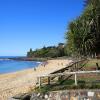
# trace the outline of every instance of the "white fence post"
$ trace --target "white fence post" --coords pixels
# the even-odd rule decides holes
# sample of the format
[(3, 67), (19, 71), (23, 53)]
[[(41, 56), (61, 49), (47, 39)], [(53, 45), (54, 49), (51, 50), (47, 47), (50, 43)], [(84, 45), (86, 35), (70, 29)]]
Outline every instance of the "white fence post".
[(77, 76), (75, 72), (75, 84), (77, 87)]
[(39, 89), (41, 86), (41, 77), (39, 77)]

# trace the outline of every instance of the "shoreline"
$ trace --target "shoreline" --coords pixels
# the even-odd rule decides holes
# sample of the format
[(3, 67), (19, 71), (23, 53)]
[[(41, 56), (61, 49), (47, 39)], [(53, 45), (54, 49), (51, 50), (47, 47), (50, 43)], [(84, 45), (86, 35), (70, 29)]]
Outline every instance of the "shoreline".
[[(56, 59), (58, 60), (48, 60), (46, 64), (45, 65), (45, 66), (40, 64), (38, 67), (37, 66), (35, 70), (34, 68), (26, 69), (24, 70), (11, 73), (4, 74), (0, 74), (0, 100), (8, 100), (6, 99), (20, 93), (25, 93), (30, 91), (30, 89), (35, 87), (37, 80), (37, 76), (39, 75), (48, 74), (52, 72), (62, 68), (68, 65), (73, 61), (71, 60), (60, 60)], [(61, 64), (62, 62), (63, 64), (63, 65)], [(60, 65), (57, 64), (59, 63)]]
[(11, 73), (19, 71), (21, 71), (33, 68), (38, 66), (38, 65), (43, 63), (44, 62), (34, 61), (25, 61), (11, 60), (5, 59), (1, 59), (0, 62), (0, 75), (5, 74)]
[(12, 58), (7, 58), (11, 60), (24, 61), (40, 61), (41, 62), (49, 60), (46, 58), (35, 58), (23, 57), (16, 57)]

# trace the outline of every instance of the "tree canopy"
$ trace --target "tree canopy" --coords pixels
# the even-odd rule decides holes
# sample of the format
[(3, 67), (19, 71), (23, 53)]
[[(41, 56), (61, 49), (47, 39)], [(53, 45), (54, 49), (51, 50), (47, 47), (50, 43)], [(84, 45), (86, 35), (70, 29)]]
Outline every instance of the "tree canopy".
[(50, 46), (46, 47), (44, 46), (43, 48), (34, 50), (34, 52), (31, 48), (27, 53), (27, 56), (30, 57), (40, 57), (38, 58), (43, 57), (51, 57), (52, 58), (57, 57), (61, 57), (66, 55), (64, 52), (64, 43), (59, 43), (58, 46)]
[(100, 52), (100, 0), (85, 0), (85, 8), (82, 14), (77, 18), (71, 22), (70, 23), (68, 27), (68, 30), (65, 35), (67, 41), (66, 44), (66, 48), (68, 53), (70, 54), (87, 56), (86, 55), (96, 54), (94, 53), (99, 54)]
[(89, 56), (93, 55), (97, 54), (96, 55), (100, 54), (100, 0), (84, 0), (84, 10), (81, 15), (74, 20), (69, 23), (68, 27), (67, 31), (68, 30), (65, 34), (66, 41), (65, 46), (63, 43), (59, 43), (58, 46), (53, 46), (45, 47), (45, 45), (42, 49), (38, 49), (34, 51), (33, 52), (31, 48), (30, 50), (27, 54), (28, 57), (59, 57), (67, 55), (72, 55)]

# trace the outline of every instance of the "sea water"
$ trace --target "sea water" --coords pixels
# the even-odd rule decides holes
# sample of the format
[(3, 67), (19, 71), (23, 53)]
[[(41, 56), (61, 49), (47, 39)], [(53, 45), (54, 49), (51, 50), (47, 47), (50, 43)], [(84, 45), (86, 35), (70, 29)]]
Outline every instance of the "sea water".
[[(9, 57), (0, 57), (0, 74), (7, 73), (9, 73), (18, 71), (26, 69), (33, 68), (39, 65), (40, 63), (41, 62), (33, 61), (22, 61), (14, 60), (10, 60), (8, 59)], [(10, 58), (11, 58), (12, 57), (10, 57)]]

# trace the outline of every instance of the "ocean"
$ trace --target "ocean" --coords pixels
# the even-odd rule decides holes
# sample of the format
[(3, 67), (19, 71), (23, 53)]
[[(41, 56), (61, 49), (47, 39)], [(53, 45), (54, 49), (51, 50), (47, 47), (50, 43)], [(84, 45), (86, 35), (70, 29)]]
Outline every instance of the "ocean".
[(37, 67), (41, 62), (33, 61), (25, 61), (11, 60), (7, 59), (9, 58), (13, 58), (16, 56), (0, 56), (0, 74), (9, 73), (18, 71), (31, 68)]

